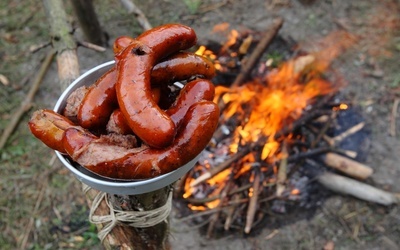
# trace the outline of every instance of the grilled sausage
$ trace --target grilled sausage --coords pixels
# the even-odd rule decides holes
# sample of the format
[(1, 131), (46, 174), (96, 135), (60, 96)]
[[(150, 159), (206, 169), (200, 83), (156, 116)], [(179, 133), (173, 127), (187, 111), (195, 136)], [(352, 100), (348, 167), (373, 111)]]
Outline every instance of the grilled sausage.
[(149, 178), (170, 172), (189, 162), (205, 148), (211, 138), (217, 126), (219, 114), (218, 106), (214, 103), (209, 101), (201, 101), (191, 106), (184, 117), (182, 127), (177, 136), (173, 144), (166, 148), (162, 149), (151, 148), (144, 146), (123, 151), (117, 150), (111, 145), (99, 143), (99, 139), (95, 136), (84, 131), (75, 128), (67, 129), (63, 140), (63, 145), (66, 150), (73, 160), (90, 170), (102, 176), (106, 177), (122, 179), (144, 179)]
[(66, 153), (62, 144), (62, 140), (64, 133), (65, 129), (75, 126), (70, 120), (63, 116), (51, 110), (42, 109), (34, 112), (29, 122), (28, 123), (31, 133), (49, 147), (62, 153)]
[(155, 64), (163, 58), (180, 50), (192, 47), (196, 41), (196, 36), (193, 30), (187, 26), (179, 25), (166, 25), (151, 30), (138, 37), (137, 41), (133, 41), (129, 46), (116, 56), (118, 75), (116, 87), (117, 98), (120, 108), (133, 132), (143, 141), (148, 145), (155, 148), (164, 148), (171, 144), (177, 132), (174, 124), (170, 117), (162, 110), (158, 106), (154, 101), (151, 95), (151, 70)]
[(188, 83), (183, 87), (178, 96), (176, 100), (172, 105), (166, 112), (171, 118), (175, 124), (177, 128), (179, 128), (188, 109), (194, 104), (202, 100), (212, 101), (214, 97), (215, 89), (213, 84), (209, 80), (203, 79), (197, 79)]

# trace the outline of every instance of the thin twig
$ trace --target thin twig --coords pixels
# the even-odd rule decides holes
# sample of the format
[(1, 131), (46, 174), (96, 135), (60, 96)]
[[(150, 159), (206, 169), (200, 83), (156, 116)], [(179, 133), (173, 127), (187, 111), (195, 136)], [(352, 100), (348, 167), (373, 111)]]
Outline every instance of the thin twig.
[(98, 52), (102, 52), (106, 51), (106, 48), (89, 42), (83, 41), (77, 41), (78, 47), (79, 45), (84, 47)]
[[(219, 218), (220, 211), (218, 211), (214, 214), (213, 214), (210, 220), (207, 231), (207, 237), (210, 239), (214, 230), (215, 225)], [(231, 187), (232, 187), (232, 182), (228, 181), (225, 186), (221, 193), (220, 197), (220, 201), (218, 205), (218, 207), (224, 207), (224, 204), (229, 192)]]
[(259, 60), (266, 49), (267, 49), (271, 42), (282, 26), (283, 22), (283, 19), (279, 17), (275, 19), (271, 27), (269, 27), (266, 33), (262, 39), (257, 45), (255, 49), (253, 51), (246, 63), (242, 68), (240, 72), (231, 86), (233, 87), (238, 86), (244, 82), (254, 68), (254, 66)]
[(327, 121), (326, 121), (324, 125), (320, 130), (315, 139), (311, 144), (311, 148), (313, 148), (319, 143), (321, 139), (326, 133), (328, 129), (332, 123), (332, 122), (337, 116), (337, 112), (333, 112), (329, 117)]
[(133, 13), (141, 26), (144, 30), (148, 30), (152, 28), (152, 26), (145, 15), (144, 14), (141, 10), (141, 9), (136, 6), (132, 1), (128, 0), (120, 0), (121, 4), (127, 9), (128, 13)]
[[(226, 219), (224, 224), (224, 228), (227, 232), (229, 230), (231, 226), (234, 219), (234, 214), (237, 210), (236, 206), (232, 206), (232, 207), (227, 208), (226, 215), (227, 213)], [(240, 198), (240, 196), (238, 195), (234, 195), (233, 197), (233, 201), (238, 201)]]
[(55, 53), (52, 49), (47, 55), (41, 66), (29, 91), (27, 95), (24, 99), (19, 108), (14, 114), (10, 122), (5, 129), (0, 139), (0, 149), (2, 149), (6, 143), (9, 137), (15, 129), (19, 121), (25, 112), (26, 112), (30, 109), (32, 105), (32, 101), (51, 63), (54, 57)]
[(231, 158), (217, 166), (213, 168), (209, 171), (195, 179), (190, 185), (192, 187), (193, 187), (209, 179), (222, 171), (227, 168), (234, 162), (240, 159), (246, 155), (250, 152), (250, 147), (247, 147), (245, 148), (234, 155)]
[(366, 122), (360, 122), (342, 133), (332, 138), (335, 143), (341, 142), (343, 140), (349, 136), (354, 134), (361, 130), (364, 127), (365, 123)]

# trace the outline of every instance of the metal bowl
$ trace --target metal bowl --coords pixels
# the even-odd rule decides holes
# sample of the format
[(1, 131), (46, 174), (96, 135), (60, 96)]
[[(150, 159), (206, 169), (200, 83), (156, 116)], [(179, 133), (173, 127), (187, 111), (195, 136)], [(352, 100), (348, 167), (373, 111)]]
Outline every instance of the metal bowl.
[[(68, 156), (64, 155), (57, 151), (55, 153), (60, 160), (75, 176), (78, 180), (93, 188), (110, 194), (131, 195), (147, 193), (164, 187), (176, 181), (180, 178), (192, 168), (198, 160), (199, 156), (197, 156), (188, 163), (173, 171), (172, 172), (149, 179), (143, 180), (123, 180), (107, 178), (96, 174), (70, 160)], [(82, 86), (88, 86), (94, 83), (94, 82), (114, 65), (114, 61), (110, 61), (93, 68), (82, 75), (73, 82), (62, 94), (58, 100), (53, 110), (60, 114), (65, 107), (68, 96), (76, 89)]]

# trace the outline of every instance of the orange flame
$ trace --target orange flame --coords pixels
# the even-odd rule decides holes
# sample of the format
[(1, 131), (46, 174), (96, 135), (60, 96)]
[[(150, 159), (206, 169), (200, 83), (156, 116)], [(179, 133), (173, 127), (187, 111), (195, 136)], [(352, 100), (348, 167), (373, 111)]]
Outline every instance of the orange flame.
[[(224, 106), (220, 122), (225, 123), (233, 118), (238, 123), (231, 135), (232, 140), (229, 146), (230, 153), (237, 153), (241, 146), (259, 142), (261, 138), (265, 142), (259, 157), (268, 164), (280, 159), (283, 155), (280, 151), (282, 138), (275, 138), (276, 134), (283, 128), (300, 118), (304, 110), (315, 101), (317, 97), (329, 94), (338, 90), (341, 85), (332, 83), (325, 79), (324, 75), (333, 60), (354, 42), (348, 34), (340, 32), (329, 35), (322, 43), (325, 49), (315, 51), (306, 55), (289, 60), (278, 67), (269, 71), (263, 78), (254, 79), (240, 86), (225, 87), (220, 85), (216, 87), (214, 101)], [(218, 196), (226, 185), (228, 178), (232, 178), (232, 169), (228, 168), (207, 180), (207, 185), (214, 187), (207, 197)], [(237, 179), (241, 176), (250, 172), (256, 160), (254, 154), (248, 154), (240, 160), (240, 167), (235, 170), (233, 178)], [(212, 59), (217, 68), (221, 66), (218, 61), (218, 57), (204, 46), (200, 46), (196, 54), (207, 56)], [(224, 52), (235, 43), (239, 33), (235, 31), (230, 33), (229, 38), (220, 51)], [(189, 185), (194, 179), (186, 180), (184, 198), (190, 197), (195, 192), (196, 188)], [(221, 201), (217, 199), (200, 206), (192, 206), (191, 209), (213, 208), (219, 205)], [(270, 178), (263, 180), (265, 186), (275, 182), (274, 175)], [(225, 24), (215, 28), (218, 32), (225, 31), (229, 26)], [(301, 190), (293, 189), (290, 194), (298, 195)], [(263, 165), (260, 171), (266, 171), (274, 166), (267, 167)], [(207, 172), (210, 166), (205, 166), (200, 172)], [(337, 109), (347, 109), (347, 105), (343, 104)], [(249, 189), (248, 197), (251, 197), (253, 190)], [(290, 141), (292, 134), (285, 137)], [(254, 179), (254, 172), (249, 176)]]

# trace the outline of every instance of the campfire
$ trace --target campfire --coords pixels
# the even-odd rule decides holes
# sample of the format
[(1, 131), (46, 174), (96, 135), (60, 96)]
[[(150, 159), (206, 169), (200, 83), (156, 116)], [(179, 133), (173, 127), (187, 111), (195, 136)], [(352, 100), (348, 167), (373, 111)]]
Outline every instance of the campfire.
[(208, 147), (203, 152), (197, 164), (181, 181), (176, 191), (176, 196), (189, 210), (192, 214), (189, 218), (201, 217), (202, 224), (206, 220), (207, 236), (211, 237), (215, 229), (238, 229), (248, 233), (266, 216), (268, 208), (274, 212), (285, 213), (285, 203), (304, 203), (307, 199), (307, 186), (312, 177), (306, 174), (308, 167), (315, 171), (328, 171), (333, 168), (355, 178), (364, 179), (372, 173), (371, 169), (351, 159), (355, 157), (358, 152), (337, 147), (339, 142), (363, 129), (364, 125), (363, 121), (344, 128), (338, 134), (337, 121), (338, 115), (349, 110), (351, 106), (335, 97), (345, 82), (330, 66), (335, 59), (356, 41), (350, 34), (343, 32), (334, 32), (319, 42), (317, 47), (311, 52), (293, 50), (291, 58), (262, 57), (270, 40), (274, 37), (280, 26), (276, 24), (272, 35), (259, 33), (250, 31), (242, 32), (234, 30), (227, 31), (227, 24), (217, 26), (215, 30), (228, 33), (228, 40), (220, 46), (200, 46), (196, 53), (211, 58), (218, 72), (215, 101), (221, 108), (220, 125)]

